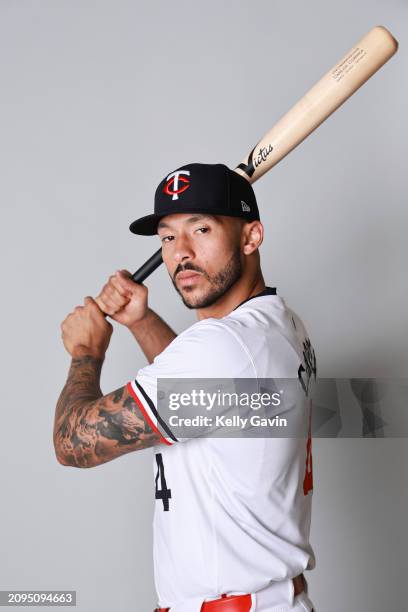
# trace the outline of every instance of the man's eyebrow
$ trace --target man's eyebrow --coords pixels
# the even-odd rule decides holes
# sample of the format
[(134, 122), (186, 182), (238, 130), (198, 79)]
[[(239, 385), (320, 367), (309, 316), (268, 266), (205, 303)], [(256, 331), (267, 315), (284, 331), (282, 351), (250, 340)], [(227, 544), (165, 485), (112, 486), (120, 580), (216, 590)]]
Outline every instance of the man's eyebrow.
[[(186, 221), (186, 223), (193, 223), (207, 218), (210, 219), (214, 219), (214, 215), (209, 215), (202, 214), (198, 215), (195, 215), (191, 217), (189, 217)], [(164, 228), (169, 228), (172, 227), (163, 221), (160, 221), (158, 224), (157, 229)]]

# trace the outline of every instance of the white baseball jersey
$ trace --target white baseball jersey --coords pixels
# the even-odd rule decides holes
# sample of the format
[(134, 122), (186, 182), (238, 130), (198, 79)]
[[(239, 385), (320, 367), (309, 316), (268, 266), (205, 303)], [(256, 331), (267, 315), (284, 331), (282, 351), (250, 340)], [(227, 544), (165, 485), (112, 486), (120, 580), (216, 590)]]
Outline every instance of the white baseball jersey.
[[(176, 337), (154, 361), (139, 371), (136, 379), (127, 385), (153, 427), (161, 434), (163, 444), (154, 448), (154, 475), (156, 490), (156, 504), (154, 518), (154, 559), (155, 579), (160, 607), (171, 607), (172, 612), (199, 612), (202, 602), (225, 593), (254, 593), (264, 588), (275, 587), (269, 603), (292, 605), (294, 596), (291, 578), (315, 567), (315, 556), (309, 541), (312, 489), (313, 485), (310, 428), (308, 438), (234, 438), (198, 437), (179, 440), (157, 411), (157, 378), (299, 378), (316, 372), (314, 352), (302, 321), (276, 293), (276, 289), (267, 287), (263, 292), (245, 301), (222, 319), (208, 318), (197, 322)], [(311, 399), (305, 395), (306, 401), (298, 408), (310, 412), (306, 417), (310, 423)]]

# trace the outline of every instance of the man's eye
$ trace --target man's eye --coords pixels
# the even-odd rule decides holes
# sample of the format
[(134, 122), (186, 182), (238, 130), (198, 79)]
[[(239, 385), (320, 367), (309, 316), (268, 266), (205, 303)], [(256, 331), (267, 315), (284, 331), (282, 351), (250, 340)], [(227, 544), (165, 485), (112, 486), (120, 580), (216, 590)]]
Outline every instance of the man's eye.
[(207, 232), (209, 228), (207, 227), (201, 227), (197, 229), (197, 231), (205, 233)]
[(161, 238), (161, 242), (166, 242), (171, 241), (174, 237), (170, 235), (171, 236), (164, 236)]

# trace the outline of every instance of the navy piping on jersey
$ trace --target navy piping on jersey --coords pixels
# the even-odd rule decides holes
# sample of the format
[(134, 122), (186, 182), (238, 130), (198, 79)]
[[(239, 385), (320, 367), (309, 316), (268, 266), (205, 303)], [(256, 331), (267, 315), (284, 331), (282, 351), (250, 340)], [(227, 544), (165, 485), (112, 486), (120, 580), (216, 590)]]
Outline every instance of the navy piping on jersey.
[(143, 388), (136, 379), (134, 382), (148, 404), (152, 412), (155, 416), (158, 422), (169, 438), (171, 438), (174, 442), (178, 442), (177, 438), (176, 438), (167, 425), (160, 416), (153, 402), (147, 394)]
[(245, 303), (252, 299), (268, 295), (275, 295), (277, 294), (276, 289), (276, 287), (272, 287), (266, 286), (264, 290), (257, 294), (246, 299), (233, 309), (234, 311)]

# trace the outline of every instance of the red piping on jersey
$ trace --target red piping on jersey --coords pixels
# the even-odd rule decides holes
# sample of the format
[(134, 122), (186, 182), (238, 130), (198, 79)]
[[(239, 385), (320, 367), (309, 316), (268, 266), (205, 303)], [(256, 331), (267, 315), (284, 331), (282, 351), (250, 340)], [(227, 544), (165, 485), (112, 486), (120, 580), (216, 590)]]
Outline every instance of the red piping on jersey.
[(148, 414), (142, 403), (135, 392), (130, 381), (127, 385), (127, 389), (128, 391), (136, 402), (138, 406), (142, 412), (146, 420), (151, 427), (157, 432), (160, 437), (160, 441), (166, 444), (171, 446), (173, 444), (166, 440), (160, 431), (154, 423)]

